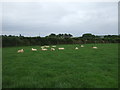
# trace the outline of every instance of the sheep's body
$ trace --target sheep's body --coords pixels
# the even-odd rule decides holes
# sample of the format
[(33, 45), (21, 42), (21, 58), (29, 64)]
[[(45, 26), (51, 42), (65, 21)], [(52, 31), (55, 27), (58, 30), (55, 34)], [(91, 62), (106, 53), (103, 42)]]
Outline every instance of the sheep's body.
[(43, 48), (42, 47), (42, 51), (47, 51), (47, 49)]
[(60, 50), (64, 50), (64, 48), (57, 48)]
[(84, 47), (84, 45), (81, 45), (81, 47)]
[(43, 46), (47, 48), (51, 46)]
[(41, 46), (41, 48), (44, 48), (44, 46)]
[(51, 51), (55, 51), (55, 48), (51, 48)]
[(96, 47), (91, 47), (94, 49), (99, 49)]
[(74, 49), (77, 50), (79, 48), (77, 47)]
[(49, 48), (51, 46), (41, 46), (41, 48)]
[(37, 51), (37, 49), (32, 48), (32, 51)]
[(55, 47), (57, 46), (53, 46), (51, 47)]
[(25, 51), (22, 49), (17, 51), (19, 52), (17, 53), (23, 53)]

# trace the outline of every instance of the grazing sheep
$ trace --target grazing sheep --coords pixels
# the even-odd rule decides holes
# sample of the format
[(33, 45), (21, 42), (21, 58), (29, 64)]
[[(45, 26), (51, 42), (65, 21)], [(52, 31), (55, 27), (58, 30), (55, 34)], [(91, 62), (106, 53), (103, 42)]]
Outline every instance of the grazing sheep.
[(60, 50), (64, 50), (64, 48), (57, 48)]
[(47, 48), (51, 46), (43, 46)]
[(17, 51), (19, 52), (17, 53), (23, 53), (25, 51), (22, 49)]
[(91, 47), (94, 49), (99, 49), (96, 47)]
[(41, 46), (41, 48), (44, 48), (44, 46)]
[(84, 47), (84, 45), (81, 45), (81, 47)]
[(51, 46), (46, 46), (46, 48), (47, 48)]
[(51, 46), (48, 46), (44, 45), (46, 46), (41, 46), (41, 48), (47, 48)]
[(37, 49), (33, 49), (32, 47), (32, 51), (37, 51)]
[(41, 49), (44, 49), (44, 47), (41, 47)]
[(74, 49), (77, 50), (79, 48), (77, 47)]
[(47, 49), (42, 48), (42, 51), (47, 51)]
[(51, 47), (55, 47), (57, 46), (53, 46)]
[(55, 48), (51, 48), (51, 51), (55, 51)]

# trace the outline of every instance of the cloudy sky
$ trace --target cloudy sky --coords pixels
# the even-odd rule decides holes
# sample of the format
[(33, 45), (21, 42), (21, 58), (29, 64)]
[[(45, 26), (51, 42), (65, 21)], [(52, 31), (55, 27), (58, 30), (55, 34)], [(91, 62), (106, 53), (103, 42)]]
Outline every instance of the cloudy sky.
[(52, 33), (58, 34), (61, 33), (69, 33), (73, 35), (74, 36), (80, 36), (85, 33), (91, 33), (97, 35), (119, 34), (118, 33), (118, 3), (116, 2), (74, 2), (76, 3), (70, 2), (63, 2), (65, 3), (59, 2), (34, 2), (15, 2), (4, 2), (2, 8), (3, 17), (2, 18), (2, 27), (3, 31), (2, 32), (3, 34), (12, 35), (17, 35), (21, 34), (25, 36), (38, 36), (38, 35), (42, 36), (46, 36)]

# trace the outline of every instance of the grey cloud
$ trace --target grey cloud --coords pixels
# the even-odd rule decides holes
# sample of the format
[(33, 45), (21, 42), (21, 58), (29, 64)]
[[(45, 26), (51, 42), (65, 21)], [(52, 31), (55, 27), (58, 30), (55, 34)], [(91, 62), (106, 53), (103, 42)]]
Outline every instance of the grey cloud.
[(99, 3), (94, 2), (91, 2), (87, 3), (4, 3), (3, 6), (3, 34), (13, 34), (17, 35), (21, 33), (22, 34), (31, 36), (35, 36), (40, 34), (41, 36), (45, 36), (53, 32), (54, 33), (58, 34), (59, 33), (70, 33), (74, 35), (75, 36), (79, 36), (84, 33), (86, 32), (90, 32), (94, 34), (117, 34), (118, 32), (117, 24), (118, 20), (118, 10), (117, 3), (112, 2), (105, 3), (107, 2)]

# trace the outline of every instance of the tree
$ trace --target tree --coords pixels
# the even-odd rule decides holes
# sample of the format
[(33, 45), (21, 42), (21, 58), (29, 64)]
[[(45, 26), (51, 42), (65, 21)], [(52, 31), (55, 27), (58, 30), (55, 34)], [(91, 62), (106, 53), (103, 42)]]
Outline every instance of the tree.
[(68, 33), (69, 38), (73, 37), (73, 35), (69, 34)]
[(93, 35), (90, 33), (85, 33), (87, 34), (83, 34), (82, 37), (83, 38), (87, 39), (91, 39), (95, 38), (95, 35)]
[(48, 36), (48, 37), (52, 38), (56, 38), (56, 34), (53, 33)]
[(65, 32), (64, 37), (65, 38), (71, 38), (73, 36), (70, 34), (66, 34)]

